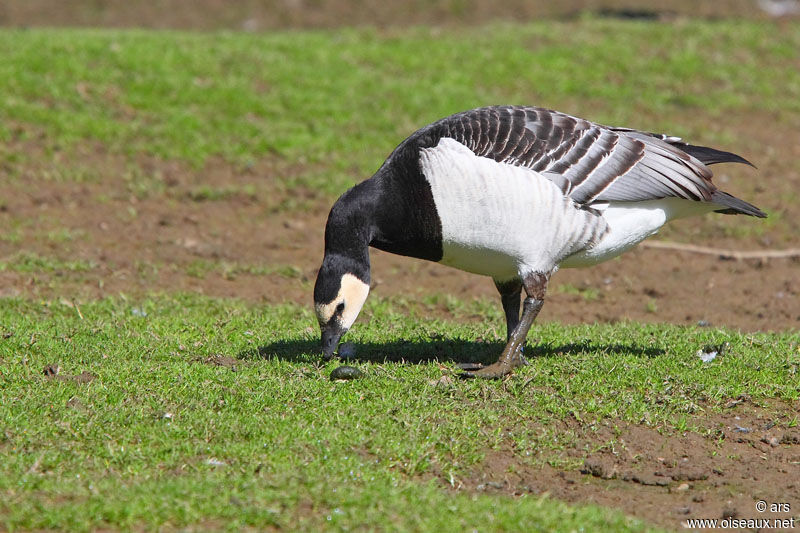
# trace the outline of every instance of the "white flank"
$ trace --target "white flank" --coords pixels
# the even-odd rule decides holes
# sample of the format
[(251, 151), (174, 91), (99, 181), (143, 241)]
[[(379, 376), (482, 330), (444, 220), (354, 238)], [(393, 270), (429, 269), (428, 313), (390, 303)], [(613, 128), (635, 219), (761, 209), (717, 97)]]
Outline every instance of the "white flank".
[(489, 158), (476, 156), (470, 149), (451, 138), (442, 138), (436, 147), (423, 149), (420, 158), (422, 171), (429, 183), (442, 225), (443, 254), (442, 263), (467, 271), (490, 276), (498, 280), (506, 280), (523, 276), (531, 272), (550, 272), (556, 268), (561, 260), (583, 249), (604, 232), (606, 225), (602, 217), (580, 208), (552, 182), (531, 169), (497, 162)]
[(591, 266), (618, 256), (654, 234), (668, 221), (687, 216), (704, 214), (720, 207), (713, 204), (675, 198), (662, 199), (636, 202), (614, 202), (593, 204), (591, 207), (601, 212), (608, 225), (608, 232), (596, 245), (578, 252), (561, 262), (561, 266), (566, 268)]

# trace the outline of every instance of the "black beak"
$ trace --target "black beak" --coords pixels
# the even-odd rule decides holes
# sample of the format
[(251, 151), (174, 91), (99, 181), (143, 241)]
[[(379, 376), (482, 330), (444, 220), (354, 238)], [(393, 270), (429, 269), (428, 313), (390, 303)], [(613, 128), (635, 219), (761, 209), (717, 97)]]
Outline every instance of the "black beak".
[(323, 359), (327, 361), (331, 360), (338, 346), (340, 338), (347, 331), (336, 324), (335, 320), (323, 327), (321, 336), (323, 355)]

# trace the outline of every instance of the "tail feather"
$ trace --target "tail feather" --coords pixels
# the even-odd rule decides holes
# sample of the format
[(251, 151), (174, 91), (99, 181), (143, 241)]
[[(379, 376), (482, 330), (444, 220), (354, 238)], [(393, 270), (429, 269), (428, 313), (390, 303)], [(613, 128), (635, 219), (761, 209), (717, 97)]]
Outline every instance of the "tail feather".
[(754, 168), (757, 168), (751, 162), (740, 156), (731, 152), (719, 150), (713, 148), (688, 144), (681, 142), (672, 142), (671, 144), (689, 154), (707, 165), (730, 162), (746, 164)]
[(766, 218), (768, 215), (753, 205), (720, 190), (716, 190), (711, 195), (711, 202), (725, 207), (715, 212), (727, 214), (744, 214), (761, 218)]
[[(706, 165), (710, 165), (720, 163), (741, 163), (756, 168), (751, 162), (740, 156), (731, 152), (723, 151), (708, 147), (693, 145), (681, 142), (670, 142), (675, 146), (694, 157)], [(751, 204), (720, 190), (716, 190), (711, 195), (711, 201), (725, 207), (716, 211), (717, 212), (727, 214), (743, 214), (760, 218), (765, 218), (768, 216), (763, 211)]]

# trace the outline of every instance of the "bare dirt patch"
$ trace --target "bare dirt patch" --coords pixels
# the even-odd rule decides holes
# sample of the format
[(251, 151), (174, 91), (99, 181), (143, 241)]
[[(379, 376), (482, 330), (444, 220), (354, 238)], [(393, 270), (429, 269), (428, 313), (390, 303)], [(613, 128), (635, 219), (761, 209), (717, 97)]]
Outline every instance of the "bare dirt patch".
[(227, 356), (216, 354), (202, 359), (202, 362), (208, 365), (213, 366), (218, 366), (228, 368), (235, 371), (242, 363), (240, 360)]
[(87, 384), (93, 381), (97, 376), (89, 372), (84, 371), (77, 375), (73, 375), (61, 373), (61, 367), (57, 364), (50, 364), (43, 369), (42, 373), (48, 378), (66, 382), (73, 382), (79, 384)]
[(258, 0), (227, 2), (220, 0), (174, 0), (167, 2), (132, 3), (121, 0), (84, 0), (71, 2), (67, 5), (57, 0), (30, 0), (26, 2), (8, 2), (0, 5), (0, 24), (10, 26), (87, 26), (203, 29), (237, 29), (252, 31), (291, 28), (319, 28), (360, 25), (386, 26), (460, 24), (481, 24), (493, 20), (512, 20), (517, 22), (552, 17), (571, 17), (587, 11), (603, 16), (637, 19), (658, 19), (678, 16), (729, 17), (769, 17), (755, 2), (724, 0), (698, 3), (685, 0), (676, 0), (665, 5), (645, 5), (633, 0), (567, 0), (560, 2), (513, 0), (500, 3), (483, 0), (459, 2), (385, 2), (378, 0), (355, 1), (349, 0), (290, 0), (266, 2)]
[[(607, 421), (597, 424), (580, 424), (573, 420), (563, 421), (564, 431), (575, 433), (578, 437), (575, 443), (562, 452), (562, 459), (581, 462), (580, 469), (566, 469), (549, 466), (534, 466), (509, 444), (499, 449), (487, 451), (485, 460), (467, 476), (459, 479), (455, 489), (443, 478), (442, 483), (451, 489), (505, 494), (517, 497), (524, 495), (545, 495), (569, 502), (590, 503), (616, 508), (652, 523), (672, 529), (683, 529), (685, 520), (695, 518), (789, 518), (796, 516), (800, 500), (800, 430), (789, 425), (797, 409), (790, 406), (763, 408), (744, 402), (722, 412), (695, 419), (690, 422), (699, 426), (700, 432), (685, 432), (647, 427), (616, 421)], [(755, 506), (760, 499), (770, 504), (788, 503), (785, 512), (758, 511)]]
[[(215, 159), (198, 169), (148, 156), (126, 156), (109, 153), (101, 146), (86, 144), (64, 153), (47, 146), (39, 135), (22, 135), (6, 149), (26, 156), (0, 169), (0, 179), (5, 193), (0, 205), (0, 295), (35, 297), (77, 303), (82, 299), (121, 294), (136, 296), (161, 291), (186, 291), (259, 302), (310, 302), (313, 282), (322, 256), (325, 219), (332, 200), (310, 190), (287, 190), (281, 185), (287, 177), (309, 170), (281, 160), (263, 160), (243, 168)], [(576, 323), (630, 320), (733, 327), (747, 331), (792, 329), (800, 326), (800, 260), (774, 259), (735, 261), (677, 251), (638, 248), (620, 258), (588, 269), (564, 270), (555, 275), (539, 320)], [(794, 248), (800, 243), (800, 206), (789, 201), (800, 183), (800, 174), (792, 156), (800, 154), (793, 136), (777, 127), (759, 132), (760, 142), (784, 156), (765, 158), (759, 171), (722, 165), (716, 169), (718, 180), (729, 175), (725, 188), (781, 216), (763, 221), (718, 215), (677, 221), (663, 231), (667, 238), (702, 245), (742, 250)], [(436, 264), (372, 251), (373, 294), (382, 297), (401, 296), (413, 303), (432, 293), (452, 295), (463, 301), (475, 297), (498, 298), (490, 280)], [(746, 122), (730, 124), (734, 131), (753, 131)], [(444, 303), (431, 310), (436, 314), (450, 316)]]
[[(243, 168), (215, 159), (199, 169), (147, 156), (121, 156), (89, 143), (66, 153), (43, 146), (46, 141), (32, 134), (8, 144), (8, 151), (26, 155), (19, 163), (7, 165), (0, 174), (5, 194), (0, 206), (0, 295), (56, 299), (75, 306), (82, 299), (123, 294), (134, 296), (157, 292), (191, 291), (219, 297), (236, 297), (251, 301), (310, 303), (313, 281), (322, 256), (325, 218), (332, 200), (310, 190), (285, 190), (284, 178), (308, 170), (281, 160), (263, 160)], [(684, 252), (639, 248), (616, 260), (589, 269), (563, 270), (555, 275), (539, 320), (578, 323), (629, 320), (732, 327), (748, 331), (790, 329), (800, 327), (800, 261), (790, 259), (732, 261)], [(668, 237), (685, 242), (743, 250), (798, 247), (800, 206), (783, 200), (800, 184), (800, 173), (790, 158), (767, 158), (759, 173), (731, 181), (727, 188), (760, 206), (780, 210), (775, 223), (719, 215), (678, 221), (665, 231)], [(463, 301), (475, 297), (498, 298), (490, 280), (436, 264), (372, 251), (373, 294), (383, 298), (401, 295), (412, 304), (433, 293), (452, 295)], [(792, 136), (776, 127), (763, 143), (787, 155), (798, 152)], [(730, 230), (755, 227), (751, 235), (731, 235)], [(431, 310), (434, 314), (450, 316), (444, 303)], [(787, 194), (772, 195), (772, 185)], [(729, 170), (718, 166), (719, 177)]]

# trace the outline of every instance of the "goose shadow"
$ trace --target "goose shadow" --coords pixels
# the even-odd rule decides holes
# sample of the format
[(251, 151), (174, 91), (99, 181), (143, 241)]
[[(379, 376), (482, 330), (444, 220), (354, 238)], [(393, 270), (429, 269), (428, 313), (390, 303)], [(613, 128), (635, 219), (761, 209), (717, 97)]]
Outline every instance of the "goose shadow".
[[(363, 342), (354, 344), (356, 356), (346, 359), (351, 362), (400, 362), (414, 364), (433, 362), (474, 363), (489, 364), (495, 361), (504, 348), (504, 343), (493, 341), (477, 341), (457, 339), (432, 339), (430, 340), (409, 340), (384, 343)], [(630, 343), (597, 343), (590, 341), (583, 341), (572, 343), (561, 344), (549, 343), (527, 343), (524, 352), (527, 358), (541, 358), (562, 357), (584, 353), (595, 353), (626, 355), (647, 358), (654, 358), (666, 354), (666, 350), (658, 347), (646, 347)], [(238, 358), (246, 360), (263, 359), (276, 359), (285, 361), (307, 363), (317, 361), (322, 361), (319, 340), (281, 340), (272, 343), (245, 350), (238, 354)]]

